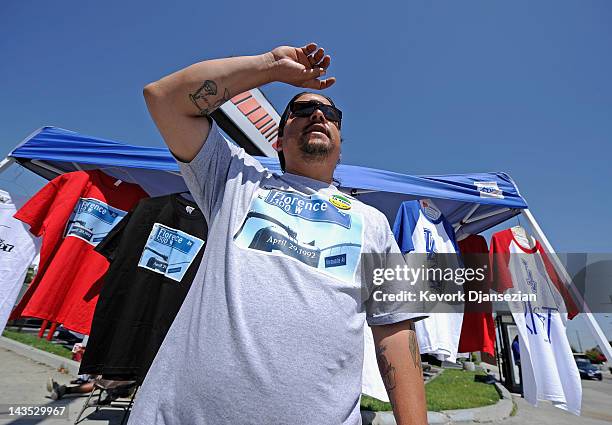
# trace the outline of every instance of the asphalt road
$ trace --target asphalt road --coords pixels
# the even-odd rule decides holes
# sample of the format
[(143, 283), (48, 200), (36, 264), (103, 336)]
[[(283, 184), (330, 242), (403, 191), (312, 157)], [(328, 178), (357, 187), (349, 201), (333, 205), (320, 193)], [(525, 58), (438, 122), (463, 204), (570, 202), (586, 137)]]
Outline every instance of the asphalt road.
[[(49, 375), (61, 383), (66, 383), (74, 377), (56, 371), (52, 368), (0, 347), (0, 424), (23, 425), (46, 424), (73, 424), (85, 400), (84, 396), (69, 396), (59, 401), (54, 401), (49, 398), (45, 383)], [(549, 403), (543, 402), (536, 408), (529, 405), (522, 399), (515, 398), (518, 408), (518, 415), (499, 422), (504, 425), (524, 424), (543, 425), (599, 425), (612, 423), (612, 376), (607, 370), (602, 381), (583, 381), (583, 402), (582, 415), (577, 417), (554, 407)], [(65, 406), (68, 410), (68, 418), (29, 418), (9, 417), (3, 413), (8, 411), (9, 406)], [(105, 409), (90, 416), (85, 425), (117, 425), (121, 422), (122, 411)]]
[(536, 407), (531, 406), (519, 397), (514, 399), (518, 406), (518, 411), (516, 416), (499, 422), (500, 424), (509, 425), (519, 424), (548, 425), (595, 425), (608, 424), (612, 423), (612, 376), (609, 371), (604, 371), (603, 377), (603, 381), (589, 380), (582, 380), (583, 392), (582, 412), (580, 418), (554, 407), (550, 403), (542, 402)]

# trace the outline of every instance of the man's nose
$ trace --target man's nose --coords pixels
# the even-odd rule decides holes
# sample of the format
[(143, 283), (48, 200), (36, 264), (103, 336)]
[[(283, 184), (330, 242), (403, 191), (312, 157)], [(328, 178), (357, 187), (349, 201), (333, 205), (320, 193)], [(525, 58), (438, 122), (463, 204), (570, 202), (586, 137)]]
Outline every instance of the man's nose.
[(311, 121), (322, 122), (325, 120), (325, 117), (323, 113), (320, 109), (315, 109), (310, 116), (310, 119)]

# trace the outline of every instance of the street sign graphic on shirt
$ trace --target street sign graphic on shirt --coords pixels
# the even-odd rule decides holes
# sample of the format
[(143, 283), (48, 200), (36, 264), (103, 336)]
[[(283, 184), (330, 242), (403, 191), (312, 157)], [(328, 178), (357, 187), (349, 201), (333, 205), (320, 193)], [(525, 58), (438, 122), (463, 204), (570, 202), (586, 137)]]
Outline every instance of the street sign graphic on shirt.
[(76, 204), (66, 225), (65, 237), (77, 237), (96, 247), (113, 228), (127, 213), (124, 211), (113, 207), (99, 200), (91, 198), (80, 198)]
[(286, 256), (346, 282), (354, 282), (355, 274), (361, 253), (363, 234), (363, 222), (361, 214), (335, 206), (327, 197), (315, 194), (309, 195), (269, 188), (261, 188), (253, 199), (248, 212), (234, 236), (235, 243), (242, 248), (260, 251), (269, 255)]
[(179, 230), (164, 225), (159, 223), (155, 223), (152, 229), (139, 261), (138, 266), (166, 276), (171, 279), (180, 282), (200, 250), (204, 244), (203, 240)]

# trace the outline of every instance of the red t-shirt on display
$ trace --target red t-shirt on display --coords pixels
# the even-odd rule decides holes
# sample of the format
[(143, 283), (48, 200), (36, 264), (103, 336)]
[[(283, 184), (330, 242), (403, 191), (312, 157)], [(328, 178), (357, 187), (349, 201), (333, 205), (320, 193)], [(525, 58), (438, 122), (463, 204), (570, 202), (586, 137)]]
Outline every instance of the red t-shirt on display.
[(490, 272), (490, 280), (494, 290), (503, 294), (506, 290), (515, 286), (514, 279), (521, 279), (521, 273), (513, 273), (511, 265), (511, 254), (514, 254), (516, 258), (521, 258), (517, 254), (524, 256), (529, 255), (535, 256), (535, 261), (541, 263), (546, 274), (545, 279), (550, 281), (562, 297), (570, 320), (577, 315), (579, 311), (578, 307), (566, 286), (558, 275), (552, 263), (540, 243), (537, 239), (533, 248), (524, 247), (518, 243), (514, 237), (511, 229), (507, 229), (494, 234), (491, 239), (489, 256)]
[(11, 319), (22, 317), (34, 317), (60, 323), (68, 329), (88, 335), (103, 279), (108, 267), (108, 261), (93, 249), (103, 238), (140, 199), (148, 196), (140, 186), (123, 182), (115, 186), (116, 180), (98, 170), (67, 173), (59, 176), (47, 184), (16, 213), (14, 217), (30, 225), (30, 232), (37, 236), (43, 236), (38, 273), (20, 302), (12, 312)]
[[(495, 332), (495, 327), (492, 312), (492, 307), (490, 302), (483, 302), (483, 304), (473, 309), (477, 311), (467, 311), (464, 313), (460, 338), (458, 351), (464, 353), (482, 351), (494, 356)], [(463, 258), (465, 266), (474, 269), (483, 267), (486, 271), (488, 264), (487, 255), (489, 251), (485, 237), (478, 235), (470, 235), (462, 240), (458, 241), (459, 248)], [(488, 279), (485, 279), (485, 282), (479, 283), (466, 282), (464, 286), (466, 291), (471, 290), (475, 291), (480, 290), (487, 292), (489, 288)], [(469, 310), (469, 302), (466, 300), (466, 310)]]

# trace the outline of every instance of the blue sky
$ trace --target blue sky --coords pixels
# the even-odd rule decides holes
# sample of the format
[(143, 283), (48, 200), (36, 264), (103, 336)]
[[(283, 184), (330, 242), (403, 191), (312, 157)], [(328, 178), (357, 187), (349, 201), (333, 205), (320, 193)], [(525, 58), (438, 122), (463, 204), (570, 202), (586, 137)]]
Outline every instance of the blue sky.
[[(68, 0), (60, 2), (1, 2), (0, 7), (0, 156), (4, 156), (22, 139), (41, 125), (53, 125), (134, 144), (159, 146), (163, 143), (146, 111), (141, 93), (143, 85), (179, 68), (207, 58), (261, 53), (281, 44), (302, 45), (315, 40), (333, 56), (329, 75), (337, 76), (338, 83), (327, 92), (343, 110), (344, 162), (415, 174), (437, 174), (503, 170), (513, 177), (556, 250), (567, 252), (611, 252), (612, 214), (610, 157), (612, 133), (612, 4), (607, 1), (429, 1), (358, 3), (242, 2), (213, 2), (110, 1), (97, 3)], [(297, 89), (273, 82), (262, 90), (279, 110)], [(41, 182), (21, 173), (18, 184), (32, 194)], [(0, 178), (0, 186), (11, 185), (19, 172), (13, 170)]]

